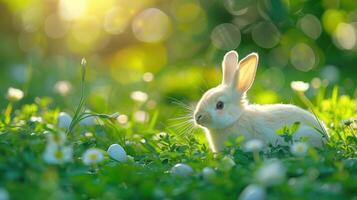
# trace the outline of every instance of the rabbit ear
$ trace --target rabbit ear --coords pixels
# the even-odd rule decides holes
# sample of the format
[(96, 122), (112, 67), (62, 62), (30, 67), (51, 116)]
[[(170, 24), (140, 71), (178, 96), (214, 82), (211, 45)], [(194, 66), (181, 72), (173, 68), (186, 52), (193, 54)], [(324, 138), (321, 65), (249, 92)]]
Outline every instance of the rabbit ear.
[(222, 68), (223, 74), (222, 84), (226, 85), (230, 85), (232, 83), (234, 75), (234, 72), (238, 64), (238, 54), (236, 51), (232, 50), (232, 51), (227, 52), (224, 57), (222, 64)]
[(258, 54), (256, 53), (251, 53), (239, 62), (238, 67), (235, 74), (236, 82), (236, 90), (239, 92), (246, 92), (251, 86), (254, 80), (256, 72), (258, 61)]

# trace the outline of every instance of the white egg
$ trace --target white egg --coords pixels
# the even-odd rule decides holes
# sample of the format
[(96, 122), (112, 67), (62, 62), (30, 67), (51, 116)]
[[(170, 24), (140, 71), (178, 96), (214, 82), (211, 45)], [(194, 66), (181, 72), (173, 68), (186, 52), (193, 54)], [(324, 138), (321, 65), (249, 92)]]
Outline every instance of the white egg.
[(282, 163), (278, 160), (277, 160), (273, 159), (275, 160), (270, 160), (266, 161), (262, 167), (260, 169), (257, 174), (257, 179), (260, 184), (267, 186), (271, 186), (281, 184), (285, 179), (285, 172), (286, 172), (285, 168)]
[(58, 127), (61, 128), (67, 129), (69, 128), (72, 121), (72, 118), (68, 113), (64, 112), (60, 112), (58, 118)]
[(215, 171), (210, 167), (205, 167), (204, 169), (203, 167), (202, 173), (203, 179), (207, 181), (208, 181), (212, 180), (215, 176)]
[(183, 177), (187, 177), (191, 175), (192, 173), (193, 175), (193, 170), (189, 165), (181, 163), (178, 163), (180, 164), (176, 164), (171, 170), (171, 173), (175, 175)]
[(252, 184), (248, 186), (243, 190), (238, 199), (241, 200), (262, 200), (266, 199), (266, 192), (264, 188), (258, 185)]
[(125, 162), (127, 159), (127, 155), (124, 149), (121, 145), (117, 144), (112, 144), (108, 149), (107, 151), (110, 157), (117, 161), (121, 162)]

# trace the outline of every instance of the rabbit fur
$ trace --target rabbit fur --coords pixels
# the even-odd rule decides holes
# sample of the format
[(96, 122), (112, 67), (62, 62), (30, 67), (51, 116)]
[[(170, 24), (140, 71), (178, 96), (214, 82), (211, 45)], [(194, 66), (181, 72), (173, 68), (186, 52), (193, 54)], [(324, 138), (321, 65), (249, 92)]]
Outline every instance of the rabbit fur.
[(303, 137), (308, 139), (307, 142), (310, 146), (321, 148), (326, 140), (320, 132), (327, 133), (324, 125), (311, 113), (294, 105), (286, 104), (257, 105), (248, 103), (246, 95), (254, 80), (258, 62), (258, 54), (252, 53), (247, 56), (238, 63), (238, 55), (236, 51), (229, 51), (224, 57), (222, 64), (223, 74), (222, 83), (206, 92), (198, 103), (194, 112), (194, 123), (204, 129), (209, 144), (213, 152), (219, 152), (224, 149), (226, 141), (232, 138), (243, 136), (245, 141), (252, 139), (259, 139), (263, 141), (266, 148), (268, 144), (277, 145), (287, 145), (284, 139), (275, 132), (283, 126), (289, 126), (296, 122), (300, 122), (300, 127), (293, 135), (293, 140), (298, 140)]

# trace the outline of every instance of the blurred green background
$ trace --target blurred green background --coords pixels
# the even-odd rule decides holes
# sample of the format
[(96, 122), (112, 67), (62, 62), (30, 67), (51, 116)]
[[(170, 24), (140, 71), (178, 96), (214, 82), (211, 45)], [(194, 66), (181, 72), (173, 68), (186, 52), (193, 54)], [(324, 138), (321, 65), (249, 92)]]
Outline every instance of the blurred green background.
[[(0, 93), (5, 94), (8, 87), (16, 87), (25, 90), (25, 99), (22, 103), (31, 102), (38, 96), (50, 96), (54, 106), (69, 110), (75, 108), (80, 96), (80, 61), (84, 56), (87, 61), (87, 75), (86, 79), (87, 107), (96, 112), (117, 112), (129, 114), (135, 111), (134, 118), (143, 119), (148, 114), (160, 109), (160, 118), (164, 125), (166, 119), (176, 116), (180, 108), (171, 102), (178, 100), (188, 104), (197, 101), (207, 88), (217, 85), (221, 80), (220, 63), (226, 51), (236, 49), (242, 58), (250, 52), (259, 52), (260, 60), (256, 80), (249, 94), (251, 101), (257, 103), (297, 103), (290, 86), (290, 81), (297, 80), (308, 82), (312, 85), (306, 95), (321, 87), (330, 88), (334, 85), (338, 84), (342, 93), (356, 96), (357, 72), (357, 1), (351, 0), (220, 0), (100, 0), (0, 0)], [(4, 107), (6, 102), (3, 96), (0, 106)]]

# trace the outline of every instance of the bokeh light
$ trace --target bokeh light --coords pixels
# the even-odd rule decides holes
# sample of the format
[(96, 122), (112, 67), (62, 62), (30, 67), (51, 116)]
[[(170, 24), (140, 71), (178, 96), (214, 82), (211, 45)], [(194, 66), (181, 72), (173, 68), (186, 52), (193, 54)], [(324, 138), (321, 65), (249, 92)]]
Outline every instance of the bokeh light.
[(279, 97), (278, 97), (277, 93), (271, 90), (262, 90), (264, 91), (259, 91), (255, 96), (253, 100), (257, 103), (260, 104), (268, 104), (277, 103), (279, 101)]
[(322, 83), (321, 79), (317, 77), (314, 77), (311, 81), (311, 86), (315, 89), (317, 89), (321, 87)]
[[(162, 44), (158, 43), (157, 44), (135, 45), (129, 46), (120, 50), (111, 57), (108, 62), (111, 67), (111, 75), (113, 79), (123, 83), (127, 83), (138, 80), (142, 79), (142, 75), (149, 70), (152, 72), (156, 72), (158, 71), (167, 64), (167, 52), (165, 47)], [(123, 77), (122, 74), (127, 74)]]
[(68, 22), (61, 20), (60, 16), (56, 13), (51, 15), (46, 18), (44, 26), (44, 30), (47, 36), (54, 39), (61, 38), (65, 36), (65, 35), (68, 31), (70, 27), (70, 25)]
[(196, 0), (174, 0), (171, 5), (171, 9), (174, 15), (175, 19), (181, 22), (187, 23), (195, 21), (199, 16), (202, 11), (202, 9)]
[(356, 44), (357, 34), (355, 27), (350, 24), (346, 23), (339, 23), (333, 36), (334, 40), (333, 40), (336, 46), (342, 49), (349, 50), (355, 47)]
[[(79, 75), (78, 67), (73, 71), (76, 61), (86, 56), (91, 66), (87, 73), (87, 82), (94, 82), (90, 89), (89, 105), (93, 108), (100, 108), (108, 99), (110, 84), (106, 81), (112, 81), (121, 88), (113, 92), (113, 96), (121, 94), (130, 100), (130, 93), (137, 90), (145, 91), (150, 97), (140, 109), (155, 109), (160, 106), (162, 99), (161, 93), (168, 96), (173, 95), (178, 98), (186, 98), (192, 101), (201, 96), (198, 90), (206, 89), (219, 82), (220, 60), (226, 51), (236, 49), (242, 56), (254, 51), (259, 53), (260, 61), (256, 81), (260, 83), (256, 90), (268, 90), (267, 97), (275, 100), (280, 98), (277, 92), (286, 92), (283, 88), (290, 79), (286, 72), (296, 73), (297, 78), (320, 76), (321, 82), (340, 83), (346, 70), (354, 70), (350, 63), (354, 63), (357, 38), (357, 9), (344, 1), (324, 0), (319, 9), (312, 7), (299, 1), (284, 0), (280, 1), (263, 0), (259, 1), (243, 0), (206, 1), (188, 0), (159, 1), (153, 0), (132, 1), (122, 0), (104, 0), (100, 2), (93, 0), (80, 0), (73, 2), (66, 0), (58, 0), (40, 4), (38, 0), (29, 0), (23, 3), (4, 0), (9, 9), (4, 12), (4, 16), (11, 16), (12, 20), (3, 20), (4, 31), (0, 38), (0, 51), (7, 54), (2, 59), (8, 75), (18, 84), (24, 84), (40, 70), (46, 69), (50, 75), (46, 77), (46, 83), (49, 94), (54, 94), (53, 87), (58, 80), (68, 80), (74, 87), (68, 98), (76, 93), (76, 79)], [(336, 66), (340, 74), (337, 79), (328, 74), (334, 73), (328, 65)], [(152, 93), (151, 88), (160, 87)], [(13, 62), (7, 59), (11, 54)], [(252, 97), (256, 95), (252, 89)], [(43, 68), (36, 69), (43, 64)], [(51, 74), (55, 69), (57, 73)]]
[(270, 0), (259, 0), (261, 1), (257, 1), (257, 10), (260, 16), (264, 19), (269, 21), (271, 20), (272, 6), (272, 1)]
[(159, 9), (155, 8), (150, 8), (143, 11), (135, 17), (135, 18), (132, 24), (132, 29), (135, 36), (138, 40), (145, 42), (149, 42), (149, 43), (162, 41), (163, 40), (168, 36), (170, 27), (170, 20), (168, 16), (163, 12)]
[(127, 9), (120, 7), (115, 7), (111, 9), (107, 12), (107, 13), (104, 20), (104, 27), (105, 31), (111, 34), (119, 34), (123, 32), (126, 28), (128, 26), (129, 20), (128, 16), (130, 16), (130, 14)]
[(299, 43), (294, 46), (293, 47), (290, 52), (290, 60), (294, 67), (299, 70), (304, 71), (308, 71), (312, 69), (316, 64), (316, 56), (312, 48), (308, 45), (304, 43)]
[(236, 26), (230, 23), (225, 23), (219, 25), (215, 27), (211, 34), (211, 39), (212, 43), (216, 48), (224, 50), (229, 50), (237, 48), (239, 45), (241, 40), (241, 36), (240, 31)]
[(326, 66), (321, 70), (320, 74), (322, 79), (325, 80), (329, 81), (329, 83), (335, 83), (339, 80), (340, 76), (340, 74), (339, 70), (336, 66), (332, 65), (328, 65)]
[[(357, 49), (357, 0), (325, 0), (319, 1), (295, 0), (104, 0), (0, 0), (0, 64), (1, 68), (0, 83), (2, 114), (0, 118), (0, 136), (5, 140), (0, 147), (14, 162), (1, 164), (1, 169), (12, 173), (8, 177), (4, 176), (0, 190), (7, 189), (11, 199), (23, 199), (23, 188), (37, 200), (49, 195), (55, 199), (67, 198), (150, 199), (237, 199), (246, 186), (258, 184), (267, 199), (278, 199), (283, 193), (295, 199), (314, 199), (317, 194), (324, 194), (320, 197), (352, 198), (353, 181), (348, 181), (354, 159), (345, 159), (354, 155), (351, 137), (357, 131), (343, 127), (342, 120), (356, 114), (357, 81), (356, 77)], [(226, 157), (212, 158), (203, 130), (192, 127), (192, 112), (205, 91), (222, 83), (222, 58), (230, 50), (238, 51), (240, 60), (252, 52), (259, 53), (259, 62), (254, 82), (247, 94), (250, 104), (290, 103), (306, 109), (311, 108), (324, 120), (331, 137), (324, 160), (317, 149), (310, 148), (305, 160), (314, 164), (312, 174), (293, 173), (295, 159), (291, 160), (289, 148), (277, 147), (282, 164), (286, 165), (285, 181), (273, 188), (256, 182), (253, 176), (242, 177), (245, 181), (225, 180), (228, 171), (222, 169), (221, 158), (239, 162), (240, 158), (229, 150), (240, 151), (239, 147), (228, 147)], [(73, 122), (65, 146), (73, 146), (73, 162), (56, 165), (41, 161), (41, 149), (45, 150), (47, 131), (62, 133), (56, 119), (59, 112), (67, 112)], [(114, 141), (124, 148), (128, 157), (127, 162), (119, 163), (105, 155), (105, 162), (85, 167), (80, 163), (82, 154), (88, 148), (94, 146), (105, 151)], [(179, 180), (171, 176), (169, 170), (177, 161), (190, 165), (195, 172), (192, 176)], [(245, 156), (243, 161), (252, 167), (248, 171), (260, 170), (254, 164), (260, 165), (267, 155), (255, 152)], [(26, 160), (14, 150), (12, 140), (28, 133), (28, 140), (19, 141), (19, 150), (33, 143), (26, 153)], [(6, 98), (6, 90), (11, 87), (20, 89), (21, 97), (15, 102), (9, 102)], [(78, 122), (79, 118), (86, 116), (76, 111), (90, 111), (97, 114), (96, 123)], [(206, 167), (211, 168), (216, 177), (209, 180), (199, 178)], [(335, 170), (323, 177), (316, 177), (324, 166), (332, 166)], [(21, 166), (29, 166), (33, 161), (34, 170), (14, 169), (11, 164), (16, 161)], [(240, 137), (227, 142), (228, 146), (244, 145), (244, 138)], [(292, 132), (296, 125), (287, 124), (277, 132)], [(336, 166), (333, 155), (342, 148), (342, 153)], [(131, 177), (116, 177), (118, 169)], [(227, 190), (219, 181), (233, 182)], [(93, 179), (98, 180), (98, 187), (82, 183), (91, 183)], [(340, 136), (345, 142), (339, 143), (336, 136)], [(319, 168), (315, 159), (324, 163)], [(161, 134), (154, 142), (150, 139)], [(304, 189), (295, 191), (296, 185)], [(309, 170), (309, 166), (299, 166), (304, 169)], [(209, 158), (197, 164), (201, 158)], [(313, 180), (305, 184), (306, 178)], [(178, 127), (172, 128), (176, 123), (180, 123)]]
[[(102, 35), (101, 25), (99, 20), (97, 17), (93, 16), (87, 16), (89, 17), (84, 17), (79, 20), (75, 21), (72, 26), (71, 29), (69, 37), (67, 39), (67, 44), (68, 46), (73, 52), (82, 53), (88, 52), (95, 48), (96, 48), (100, 47), (96, 45), (98, 45)], [(101, 41), (101, 44), (103, 44), (103, 41)]]
[(150, 82), (154, 80), (154, 76), (153, 73), (149, 72), (145, 72), (143, 75), (143, 80), (146, 82)]
[(258, 23), (253, 29), (252, 32), (252, 38), (257, 45), (264, 48), (272, 48), (278, 44), (280, 40), (281, 35), (279, 31), (275, 25), (272, 22), (268, 21)]
[(83, 43), (91, 43), (95, 41), (98, 37), (100, 33), (101, 29), (100, 28), (100, 23), (99, 19), (93, 16), (91, 17), (82, 18), (82, 19), (75, 22), (72, 27), (72, 33), (76, 40), (77, 40)]
[(230, 0), (224, 0), (224, 5), (228, 12), (232, 14), (233, 15), (242, 15), (247, 13), (250, 5), (252, 4), (252, 1), (248, 0), (242, 0), (238, 1)]
[(268, 62), (270, 67), (278, 67), (282, 68), (286, 66), (288, 64), (289, 58), (289, 53), (281, 47), (275, 47), (269, 52), (268, 56)]
[(285, 78), (284, 74), (280, 69), (276, 67), (272, 67), (265, 70), (261, 76), (261, 80), (265, 88), (276, 91), (279, 91), (283, 87), (285, 82)]
[(23, 11), (21, 14), (22, 27), (26, 32), (30, 32), (30, 33), (38, 31), (41, 26), (41, 22), (44, 15), (43, 8), (42, 6), (38, 6), (32, 5)]
[(17, 64), (12, 66), (11, 67), (10, 76), (16, 81), (20, 83), (24, 83), (28, 78), (30, 74), (30, 68), (22, 64)]
[(322, 28), (320, 22), (318, 18), (311, 14), (307, 14), (300, 18), (297, 24), (300, 29), (308, 36), (313, 39), (317, 39), (321, 34)]
[(74, 1), (70, 0), (60, 0), (58, 8), (59, 8), (59, 12), (62, 18), (66, 20), (71, 20), (75, 19), (79, 17), (83, 14), (85, 10), (87, 5), (87, 1), (85, 0), (78, 0)]
[(325, 11), (322, 17), (322, 20), (323, 26), (327, 33), (333, 34), (338, 25), (346, 20), (346, 15), (344, 11), (331, 9)]

